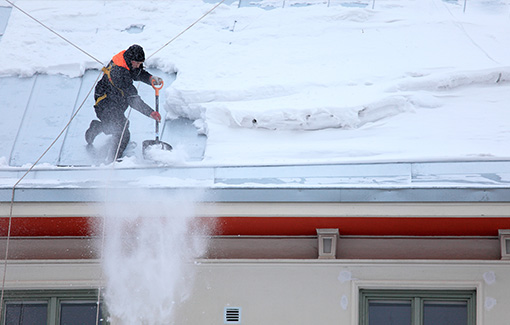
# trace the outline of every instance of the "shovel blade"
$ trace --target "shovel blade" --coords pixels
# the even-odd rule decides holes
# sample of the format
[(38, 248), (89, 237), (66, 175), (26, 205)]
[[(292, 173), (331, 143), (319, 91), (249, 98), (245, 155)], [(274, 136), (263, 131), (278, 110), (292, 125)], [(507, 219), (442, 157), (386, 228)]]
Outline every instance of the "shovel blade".
[(165, 142), (164, 142), (157, 140), (145, 140), (142, 145), (142, 149), (143, 157), (146, 159), (151, 157), (148, 157), (148, 151), (157, 149), (165, 151), (170, 151), (173, 149), (171, 145)]

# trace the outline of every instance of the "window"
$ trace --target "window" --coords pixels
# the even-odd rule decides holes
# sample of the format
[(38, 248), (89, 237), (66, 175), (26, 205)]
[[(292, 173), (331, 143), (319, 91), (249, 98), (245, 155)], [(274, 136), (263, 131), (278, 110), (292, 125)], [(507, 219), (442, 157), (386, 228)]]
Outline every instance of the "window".
[[(95, 325), (97, 314), (97, 291), (91, 290), (55, 291), (41, 290), (37, 291), (29, 290), (21, 290), (19, 291), (6, 291), (4, 294), (4, 299), (2, 311), (2, 324), (18, 324), (22, 325), (33, 324), (63, 325), (72, 324)], [(100, 319), (99, 324), (108, 324), (102, 315), (101, 305), (100, 307)]]
[(378, 290), (362, 289), (360, 292), (360, 304), (359, 325), (475, 325), (476, 321), (476, 290)]

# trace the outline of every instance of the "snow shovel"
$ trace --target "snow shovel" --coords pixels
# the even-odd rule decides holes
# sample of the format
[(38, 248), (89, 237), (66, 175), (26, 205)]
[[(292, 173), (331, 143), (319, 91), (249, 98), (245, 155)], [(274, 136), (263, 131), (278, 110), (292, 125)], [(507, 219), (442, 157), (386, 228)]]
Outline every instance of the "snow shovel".
[[(147, 140), (143, 141), (142, 149), (143, 153), (143, 157), (146, 159), (149, 158), (148, 153), (149, 149), (151, 150), (158, 149), (166, 151), (171, 151), (173, 147), (169, 144), (159, 140), (159, 122), (155, 120), (155, 140)], [(163, 86), (163, 82), (158, 86), (155, 85), (155, 81), (153, 79), (151, 83), (155, 91), (155, 109), (159, 114), (159, 91)]]

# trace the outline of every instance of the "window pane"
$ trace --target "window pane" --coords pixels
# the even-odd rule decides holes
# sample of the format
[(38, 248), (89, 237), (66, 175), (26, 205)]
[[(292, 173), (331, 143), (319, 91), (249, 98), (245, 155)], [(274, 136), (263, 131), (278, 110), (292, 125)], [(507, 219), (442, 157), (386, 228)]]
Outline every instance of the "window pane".
[(412, 310), (410, 301), (369, 301), (369, 325), (411, 325)]
[(47, 324), (47, 303), (23, 303), (19, 302), (17, 303), (6, 303), (6, 310), (5, 323), (8, 324), (33, 325)]
[(425, 302), (423, 310), (424, 310), (424, 325), (468, 325), (467, 317), (468, 318), (467, 302), (445, 302), (437, 301), (435, 302)]
[(71, 302), (67, 303), (63, 302), (61, 305), (61, 310), (60, 325), (83, 325), (96, 324), (96, 317), (97, 311), (96, 306), (97, 306), (96, 302), (80, 302), (82, 303)]

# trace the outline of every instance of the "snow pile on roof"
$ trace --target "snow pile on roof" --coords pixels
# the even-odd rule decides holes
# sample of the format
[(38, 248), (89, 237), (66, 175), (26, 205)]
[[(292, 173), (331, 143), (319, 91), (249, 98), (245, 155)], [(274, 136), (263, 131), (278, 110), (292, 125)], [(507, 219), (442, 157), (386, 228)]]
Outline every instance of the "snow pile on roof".
[(195, 125), (209, 137), (204, 162), (215, 164), (264, 164), (436, 159), (510, 158), (510, 120), (508, 116), (508, 94), (510, 90), (510, 31), (509, 5), (501, 1), (470, 1), (463, 12), (463, 2), (435, 0), (381, 0), (371, 9), (372, 2), (332, 1), (306, 6), (292, 6), (294, 2), (270, 1), (277, 6), (270, 10), (259, 7), (223, 4), (167, 46), (163, 46), (212, 8), (214, 4), (197, 1), (19, 1), (15, 3), (91, 55), (85, 55), (14, 8), (0, 44), (0, 75), (29, 75), (43, 73), (79, 76), (87, 69), (100, 69), (99, 60), (105, 65), (112, 55), (134, 43), (142, 45), (146, 52), (147, 64), (167, 72), (177, 71), (177, 80), (165, 88), (167, 118), (184, 117), (195, 120)]

